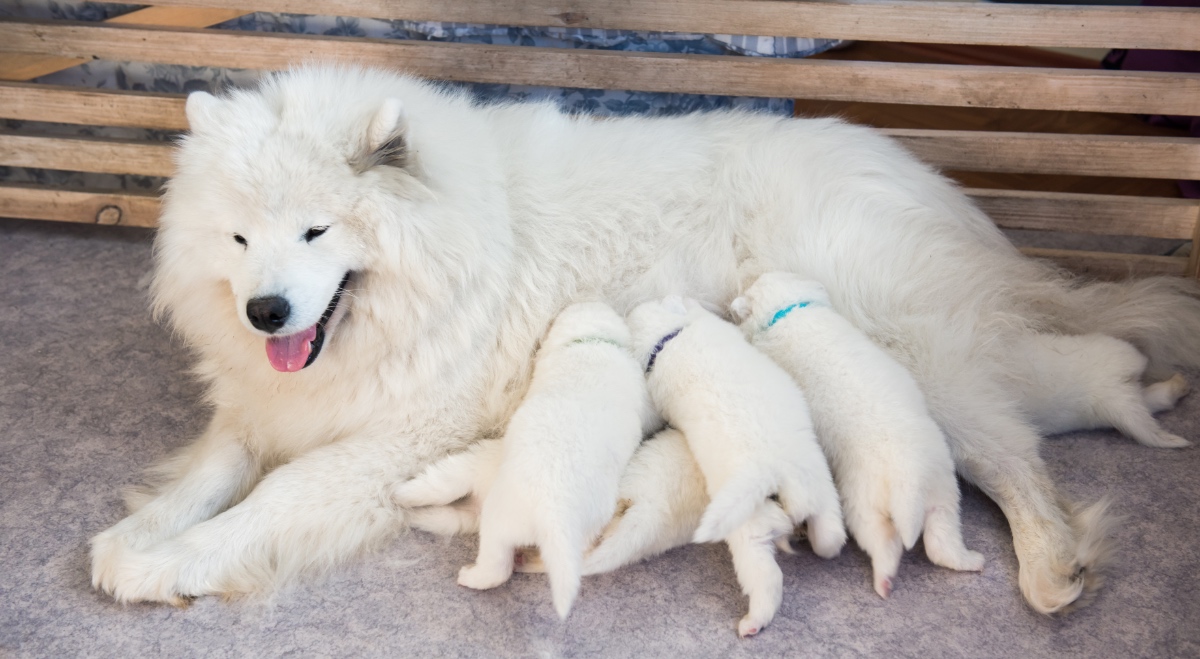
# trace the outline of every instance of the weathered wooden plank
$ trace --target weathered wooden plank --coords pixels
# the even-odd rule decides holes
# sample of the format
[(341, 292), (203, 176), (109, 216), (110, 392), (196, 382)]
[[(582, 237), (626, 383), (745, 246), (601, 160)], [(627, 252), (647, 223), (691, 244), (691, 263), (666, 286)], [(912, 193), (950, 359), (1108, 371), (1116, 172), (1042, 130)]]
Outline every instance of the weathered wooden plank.
[(127, 226), (156, 227), (159, 210), (159, 200), (157, 195), (131, 193), (114, 193), (83, 190), (68, 190), (13, 184), (0, 184), (0, 217), (4, 217)]
[[(928, 163), (948, 170), (1182, 179), (1200, 179), (1200, 140), (1185, 138), (973, 131), (949, 131), (914, 129), (882, 129)], [(70, 87), (0, 82), (0, 118), (111, 126), (133, 126), (186, 131), (183, 95), (84, 89)]]
[(868, 1), (694, 0), (165, 0), (164, 5), (203, 1), (208, 6), (290, 13), (531, 26), (575, 27), (910, 42), (1074, 47), (1200, 50), (1200, 10), (1192, 8), (1025, 5), (974, 3)]
[(1200, 216), (1200, 201), (1183, 199), (1002, 190), (966, 189), (970, 197), (1002, 228), (1046, 230), (1104, 235), (1124, 235), (1166, 238), (1190, 239)]
[(121, 27), (60, 22), (9, 22), (0, 24), (0, 51), (31, 52), (63, 56), (129, 60), (195, 66), (278, 69), (316, 59), (398, 68), (429, 77), (445, 80), (651, 91), (945, 105), (1135, 113), (1190, 114), (1200, 105), (1200, 75), (1141, 72), (754, 58), (538, 48), (207, 30)]
[(1189, 259), (1182, 257), (1176, 257), (1053, 249), (1025, 247), (1020, 251), (1030, 257), (1049, 260), (1070, 271), (1100, 279), (1115, 280), (1152, 276), (1183, 276)]
[(156, 176), (169, 176), (173, 169), (172, 155), (173, 151), (171, 144), (96, 138), (61, 138), (0, 133), (0, 165), (105, 173)]
[[(150, 6), (108, 19), (104, 22), (112, 24), (169, 26), (202, 28), (221, 23), (246, 14), (244, 10), (220, 8), (183, 6), (157, 7)], [(62, 57), (35, 55), (24, 53), (0, 53), (0, 80), (19, 81), (29, 80), (73, 67), (86, 62), (87, 58)]]
[(1182, 179), (1200, 179), (1200, 139), (1187, 138), (967, 131), (949, 131), (910, 129), (882, 129), (885, 133), (898, 140), (920, 158), (941, 168), (970, 171)]
[(186, 130), (188, 126), (184, 112), (184, 95), (92, 89), (27, 83), (0, 82), (0, 118), (90, 125), (138, 127), (173, 130)]

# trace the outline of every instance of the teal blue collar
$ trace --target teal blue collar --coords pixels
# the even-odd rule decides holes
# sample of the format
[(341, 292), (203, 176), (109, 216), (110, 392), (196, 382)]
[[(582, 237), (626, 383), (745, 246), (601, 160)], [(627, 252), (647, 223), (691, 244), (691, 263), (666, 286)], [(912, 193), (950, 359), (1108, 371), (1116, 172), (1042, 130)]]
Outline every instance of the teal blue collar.
[(802, 301), (787, 306), (777, 311), (762, 329), (764, 331), (770, 328), (778, 322), (786, 317), (795, 310), (804, 308), (812, 304), (810, 301)]

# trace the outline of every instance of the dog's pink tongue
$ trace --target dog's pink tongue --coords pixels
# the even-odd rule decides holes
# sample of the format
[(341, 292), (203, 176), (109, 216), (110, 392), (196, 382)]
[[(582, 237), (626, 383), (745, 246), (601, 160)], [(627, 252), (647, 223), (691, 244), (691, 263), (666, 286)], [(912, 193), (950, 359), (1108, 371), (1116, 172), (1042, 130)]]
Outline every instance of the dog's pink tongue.
[(300, 370), (304, 367), (311, 352), (311, 343), (316, 337), (317, 327), (315, 324), (305, 330), (286, 336), (269, 338), (266, 343), (267, 356), (273, 368), (281, 372), (295, 372)]

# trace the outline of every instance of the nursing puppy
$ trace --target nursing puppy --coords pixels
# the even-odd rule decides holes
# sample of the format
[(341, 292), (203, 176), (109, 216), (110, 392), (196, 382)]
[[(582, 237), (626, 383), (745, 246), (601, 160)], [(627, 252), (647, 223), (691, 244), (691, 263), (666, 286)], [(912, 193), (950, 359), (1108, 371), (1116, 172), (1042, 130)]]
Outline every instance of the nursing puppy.
[[(630, 353), (629, 330), (612, 308), (596, 302), (570, 305), (554, 321), (539, 352), (527, 396), (510, 421), (498, 452), (494, 444), (432, 466), (423, 476), (395, 489), (394, 498), (407, 505), (450, 501), (493, 482), (483, 498), (479, 519), (480, 545), (476, 563), (459, 571), (458, 584), (475, 589), (489, 589), (504, 583), (512, 575), (515, 548), (536, 543), (547, 566), (555, 609), (565, 619), (579, 591), (582, 555), (587, 544), (611, 518), (616, 508), (618, 485), (623, 470), (645, 433), (660, 422), (648, 399), (641, 369)], [(450, 510), (450, 521), (464, 517)]]
[[(690, 543), (710, 501), (703, 473), (693, 457), (683, 433), (669, 426), (641, 444), (629, 462), (621, 479), (616, 513), (584, 556), (582, 574), (588, 575), (604, 573)], [(522, 550), (517, 570), (523, 572), (543, 572), (545, 567), (536, 550)]]
[(928, 413), (923, 394), (908, 371), (834, 310), (822, 284), (785, 273), (765, 273), (730, 307), (751, 342), (786, 370), (806, 392), (820, 443), (833, 468), (850, 532), (872, 559), (875, 591), (882, 597), (889, 597), (904, 548), (911, 549), (924, 529), (926, 554), (933, 563), (956, 570), (981, 570), (985, 559), (963, 545), (959, 514), (959, 491), (952, 459), (944, 434)]
[(672, 297), (638, 306), (628, 317), (635, 351), (645, 365), (651, 398), (669, 423), (682, 431), (705, 479), (711, 501), (693, 538), (697, 543), (726, 539), (738, 578), (750, 601), (749, 613), (738, 623), (739, 636), (754, 635), (773, 618), (782, 598), (782, 574), (774, 560), (775, 542), (807, 519), (809, 538), (815, 552), (825, 558), (837, 555), (846, 538), (836, 491), (827, 464), (815, 440), (803, 394), (785, 372), (747, 343), (739, 330), (701, 307), (696, 301)]
[(1162, 428), (1152, 415), (1173, 408), (1189, 388), (1183, 376), (1177, 373), (1167, 380), (1143, 386), (1142, 382), (1149, 360), (1128, 342), (1100, 334), (1074, 336), (1066, 335), (1036, 334), (1027, 338), (1013, 354), (1013, 369), (1018, 379), (1017, 386), (1024, 390), (1022, 405), (1040, 432), (1051, 434), (1076, 430), (1112, 427), (1148, 447), (1178, 448), (1190, 445), (1189, 441)]

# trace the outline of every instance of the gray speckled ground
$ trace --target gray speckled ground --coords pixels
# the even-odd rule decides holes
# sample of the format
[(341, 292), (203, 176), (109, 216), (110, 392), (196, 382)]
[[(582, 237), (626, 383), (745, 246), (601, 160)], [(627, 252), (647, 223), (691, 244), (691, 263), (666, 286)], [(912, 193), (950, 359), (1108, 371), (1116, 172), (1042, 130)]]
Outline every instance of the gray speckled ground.
[[(85, 540), (122, 516), (118, 492), (144, 467), (197, 434), (205, 419), (198, 388), (182, 375), (187, 357), (163, 329), (152, 323), (138, 282), (148, 270), (150, 234), (144, 231), (0, 220), (0, 656), (58, 657), (203, 656), (225, 657), (322, 656), (797, 656), (998, 657), (1003, 656), (1200, 657), (1200, 449), (1171, 452), (1142, 448), (1111, 432), (1072, 434), (1047, 441), (1044, 453), (1065, 494), (1085, 502), (1110, 493), (1127, 519), (1116, 532), (1121, 548), (1107, 587), (1092, 607), (1058, 620), (1039, 616), (1023, 605), (1015, 583), (1016, 564), (1006, 524), (997, 508), (974, 490), (964, 493), (964, 525), (968, 545), (983, 552), (989, 561), (981, 576), (936, 569), (919, 552), (907, 555), (893, 598), (884, 603), (871, 590), (866, 556), (853, 547), (831, 562), (806, 554), (782, 558), (787, 592), (776, 621), (757, 638), (740, 642), (733, 631), (745, 605), (722, 547), (692, 546), (617, 573), (586, 579), (581, 598), (568, 622), (558, 623), (540, 575), (518, 575), (506, 586), (482, 594), (457, 588), (453, 574), (474, 552), (474, 539), (443, 541), (416, 531), (320, 580), (301, 583), (268, 602), (199, 600), (186, 610), (144, 605), (121, 606), (90, 590)], [(1193, 395), (1162, 420), (1174, 432), (1200, 439), (1200, 396)]]

